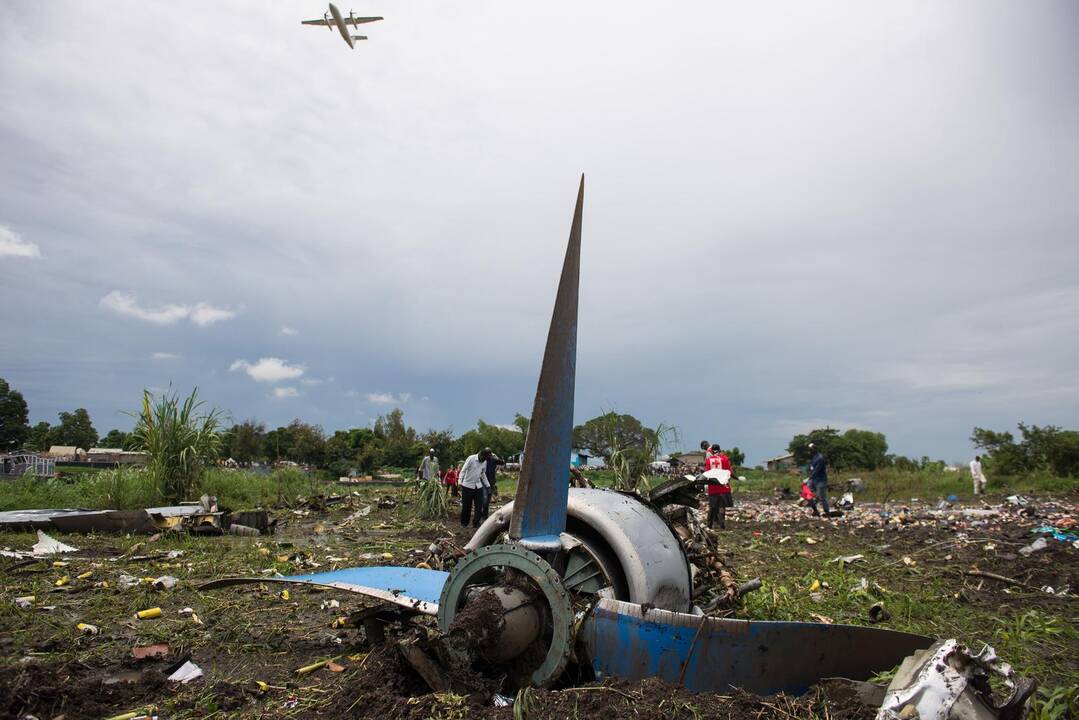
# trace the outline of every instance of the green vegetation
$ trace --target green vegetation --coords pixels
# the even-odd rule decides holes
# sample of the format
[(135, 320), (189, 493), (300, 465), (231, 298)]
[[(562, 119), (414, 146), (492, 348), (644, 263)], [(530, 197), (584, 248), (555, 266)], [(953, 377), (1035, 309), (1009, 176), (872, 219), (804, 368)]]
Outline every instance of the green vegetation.
[(198, 413), (203, 404), (198, 399), (197, 388), (181, 403), (178, 393), (167, 392), (156, 398), (148, 391), (144, 391), (142, 407), (131, 435), (132, 446), (150, 455), (147, 471), (154, 480), (163, 496), (172, 502), (179, 502), (190, 498), (200, 484), (204, 467), (216, 459), (220, 441), (218, 434), (220, 411), (215, 409), (203, 414)]
[[(90, 509), (135, 509), (157, 506), (169, 502), (156, 479), (149, 470), (122, 468), (79, 473), (74, 480), (42, 479), (27, 475), (5, 482), (4, 492), (0, 494), (0, 510), (76, 507)], [(325, 487), (305, 473), (295, 469), (283, 469), (265, 473), (220, 469), (207, 469), (185, 500), (197, 499), (202, 493), (217, 496), (221, 506), (236, 509), (271, 506), (283, 502), (292, 502), (296, 496), (310, 497), (326, 491)]]
[(440, 483), (435, 481), (419, 480), (416, 483), (417, 497), (417, 513), (419, 517), (426, 519), (444, 518), (449, 508), (449, 495), (447, 489)]
[(4, 452), (19, 449), (26, 439), (29, 430), (28, 425), (28, 407), (21, 393), (11, 388), (7, 381), (0, 377), (0, 452)]
[(993, 470), (1006, 475), (1017, 475), (1041, 472), (1050, 472), (1058, 476), (1079, 477), (1079, 432), (1062, 429), (1056, 426), (1038, 426), (1019, 423), (1018, 427), (1023, 439), (1017, 443), (1011, 432), (997, 432), (975, 427), (970, 440), (974, 445), (985, 450), (988, 456), (983, 464), (987, 471)]

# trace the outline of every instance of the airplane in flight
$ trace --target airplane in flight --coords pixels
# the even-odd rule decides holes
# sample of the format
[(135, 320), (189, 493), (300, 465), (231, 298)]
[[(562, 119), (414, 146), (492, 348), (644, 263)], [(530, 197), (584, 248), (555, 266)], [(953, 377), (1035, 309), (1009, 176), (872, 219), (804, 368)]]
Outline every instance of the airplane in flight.
[(351, 35), (347, 26), (350, 24), (354, 27), (358, 25), (383, 20), (383, 17), (356, 17), (351, 10), (347, 19), (343, 16), (340, 11), (333, 3), (329, 3), (329, 9), (322, 19), (301, 21), (305, 25), (326, 26), (331, 30), (336, 27), (347, 44), (354, 49), (356, 40), (367, 40), (367, 35)]

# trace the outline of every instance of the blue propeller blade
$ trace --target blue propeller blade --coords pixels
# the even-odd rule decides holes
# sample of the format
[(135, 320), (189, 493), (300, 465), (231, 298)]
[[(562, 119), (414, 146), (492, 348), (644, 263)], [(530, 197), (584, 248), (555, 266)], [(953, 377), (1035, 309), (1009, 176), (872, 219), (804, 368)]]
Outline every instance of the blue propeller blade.
[(510, 523), (510, 536), (525, 546), (538, 551), (553, 550), (560, 548), (559, 534), (565, 530), (573, 420), (581, 231), (583, 207), (584, 179), (582, 175), (567, 248), (553, 312), (526, 442), (523, 462)]
[(755, 621), (711, 618), (654, 609), (645, 612), (641, 605), (603, 598), (585, 622), (577, 639), (586, 647), (598, 680), (611, 676), (633, 681), (655, 676), (695, 691), (724, 692), (735, 686), (764, 696), (777, 693), (802, 694), (813, 684), (826, 677), (843, 677), (867, 681), (875, 673), (889, 670), (914, 651), (930, 647), (932, 638), (876, 628), (808, 623)]

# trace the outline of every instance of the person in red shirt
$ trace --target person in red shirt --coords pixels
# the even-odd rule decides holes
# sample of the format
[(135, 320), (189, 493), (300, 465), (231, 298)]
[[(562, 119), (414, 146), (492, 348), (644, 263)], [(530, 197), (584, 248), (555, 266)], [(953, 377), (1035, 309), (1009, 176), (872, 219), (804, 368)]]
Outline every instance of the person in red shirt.
[(458, 496), (458, 484), (459, 472), (456, 465), (452, 465), (445, 473), (443, 477), (443, 481), (449, 488), (453, 496)]
[(710, 470), (728, 470), (728, 476), (725, 482), (715, 479), (709, 479), (706, 487), (709, 507), (707, 521), (708, 528), (712, 528), (718, 514), (720, 529), (725, 529), (725, 519), (726, 509), (733, 506), (733, 501), (730, 484), (730, 478), (734, 473), (728, 456), (720, 451), (719, 445), (713, 444), (706, 460), (706, 472)]

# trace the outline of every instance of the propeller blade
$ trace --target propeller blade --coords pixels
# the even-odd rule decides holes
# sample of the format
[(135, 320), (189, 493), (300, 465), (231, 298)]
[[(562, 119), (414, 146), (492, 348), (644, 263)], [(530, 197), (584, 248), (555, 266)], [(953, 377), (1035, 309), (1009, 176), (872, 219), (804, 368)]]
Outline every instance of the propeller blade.
[(565, 530), (573, 422), (581, 230), (583, 207), (584, 179), (582, 174), (567, 248), (553, 312), (526, 442), (523, 462), (510, 523), (510, 536), (526, 547), (539, 551), (555, 550), (560, 547), (559, 534)]
[(218, 579), (200, 586), (201, 591), (244, 584), (272, 582), (314, 585), (344, 590), (360, 594), (416, 611), (423, 614), (436, 615), (442, 590), (448, 576), (447, 572), (418, 568), (389, 566), (385, 567), (373, 566), (350, 568), (312, 574), (282, 577), (239, 577)]
[(932, 638), (901, 632), (865, 627), (792, 622), (749, 621), (706, 617), (655, 609), (644, 610), (642, 605), (603, 598), (586, 620), (577, 638), (584, 643), (598, 681), (610, 676), (633, 681), (655, 676), (697, 692), (725, 692), (736, 686), (764, 696), (777, 693), (802, 694), (815, 682), (830, 676), (867, 681), (874, 673), (889, 670), (915, 651), (931, 646)]

